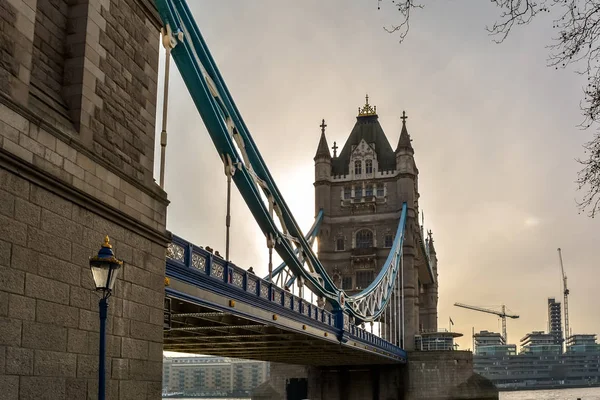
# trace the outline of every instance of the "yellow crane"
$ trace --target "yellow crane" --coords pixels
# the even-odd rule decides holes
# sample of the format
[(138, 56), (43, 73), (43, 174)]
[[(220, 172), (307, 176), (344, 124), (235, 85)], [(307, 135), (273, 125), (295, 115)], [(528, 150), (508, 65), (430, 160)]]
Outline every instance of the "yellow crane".
[(506, 306), (502, 304), (502, 311), (498, 311), (479, 307), (475, 306), (472, 306), (460, 303), (455, 303), (454, 306), (468, 309), (481, 312), (492, 314), (499, 316), (502, 320), (502, 333), (505, 343), (508, 344), (507, 336), (506, 317), (515, 319), (520, 317), (517, 315), (506, 314)]

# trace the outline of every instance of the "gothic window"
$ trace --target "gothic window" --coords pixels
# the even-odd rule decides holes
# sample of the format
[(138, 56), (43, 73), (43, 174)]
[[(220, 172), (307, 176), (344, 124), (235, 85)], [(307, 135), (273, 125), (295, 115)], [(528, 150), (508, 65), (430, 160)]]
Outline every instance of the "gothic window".
[(377, 197), (384, 197), (384, 186), (385, 185), (381, 184), (377, 186)]
[(384, 247), (391, 248), (393, 244), (393, 238), (392, 234), (386, 234), (384, 240)]
[(357, 281), (356, 285), (358, 289), (363, 289), (369, 286), (372, 282), (374, 278), (374, 271), (372, 270), (360, 270), (356, 272), (356, 281)]
[(344, 239), (342, 238), (338, 238), (336, 241), (336, 251), (344, 251)]
[(351, 290), (352, 288), (352, 277), (350, 276), (344, 276), (342, 279), (342, 288), (347, 290)]
[(355, 161), (354, 167), (355, 169), (355, 175), (361, 175), (362, 173), (362, 162), (360, 161)]
[(373, 195), (373, 185), (368, 185), (367, 184), (366, 189), (365, 197), (372, 197)]
[(362, 229), (356, 233), (356, 248), (366, 248), (373, 247), (373, 235), (371, 231), (367, 229)]
[(362, 197), (363, 190), (362, 186), (358, 186), (354, 188), (355, 193), (355, 197), (358, 198)]
[(365, 173), (368, 174), (372, 174), (373, 172), (373, 164), (372, 160), (366, 160), (365, 163)]
[(344, 199), (348, 199), (351, 198), (351, 188), (349, 187), (345, 187), (344, 190)]

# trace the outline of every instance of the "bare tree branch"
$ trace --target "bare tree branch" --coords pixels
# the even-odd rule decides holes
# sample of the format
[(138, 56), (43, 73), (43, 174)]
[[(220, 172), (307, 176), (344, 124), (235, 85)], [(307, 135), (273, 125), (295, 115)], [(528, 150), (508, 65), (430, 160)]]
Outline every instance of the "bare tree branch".
[[(600, 0), (491, 0), (500, 10), (500, 16), (493, 25), (486, 27), (488, 32), (495, 37), (494, 42), (501, 43), (506, 39), (515, 26), (527, 25), (540, 14), (549, 13), (556, 16), (552, 23), (558, 34), (552, 39), (553, 43), (548, 47), (549, 51), (548, 65), (557, 69), (573, 65), (577, 68), (575, 72), (588, 76), (588, 85), (584, 89), (584, 97), (580, 105), (584, 116), (581, 126), (586, 129), (593, 125), (600, 126)], [(582, 200), (578, 204), (580, 211), (587, 211), (589, 216), (593, 217), (600, 212), (600, 134), (596, 133), (591, 141), (583, 145), (586, 158), (577, 160), (582, 166), (576, 182), (580, 191), (585, 193)], [(409, 30), (410, 11), (414, 8), (424, 8), (413, 0), (390, 0), (397, 8), (401, 15), (401, 24), (384, 29), (390, 33), (400, 32), (400, 43), (406, 38)]]

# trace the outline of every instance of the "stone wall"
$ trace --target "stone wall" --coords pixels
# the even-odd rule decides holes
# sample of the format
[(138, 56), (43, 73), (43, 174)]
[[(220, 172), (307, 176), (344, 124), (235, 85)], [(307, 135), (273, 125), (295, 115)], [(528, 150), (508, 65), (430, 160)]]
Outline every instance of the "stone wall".
[(474, 373), (473, 366), (472, 353), (467, 351), (431, 351), (429, 352), (409, 352), (408, 357), (409, 361), (405, 376), (406, 388), (405, 400), (419, 400), (423, 399), (436, 400), (498, 400), (498, 391), (490, 381)]
[(107, 399), (160, 399), (162, 372), (162, 337), (165, 249), (169, 239), (166, 229), (167, 194), (153, 181), (154, 128), (160, 23), (149, 0), (91, 0), (74, 2), (58, 0), (0, 0), (0, 217), (0, 393), (3, 400), (48, 399), (96, 399), (99, 331), (98, 302), (89, 270), (89, 257), (97, 253), (105, 235), (109, 235), (116, 255), (125, 263), (110, 299), (107, 329)]

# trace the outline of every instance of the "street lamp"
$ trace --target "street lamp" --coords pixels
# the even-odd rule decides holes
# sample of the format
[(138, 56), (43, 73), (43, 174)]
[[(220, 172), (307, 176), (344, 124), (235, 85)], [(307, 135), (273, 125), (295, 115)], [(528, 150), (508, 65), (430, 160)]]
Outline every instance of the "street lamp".
[(97, 255), (90, 258), (89, 262), (92, 275), (97, 292), (101, 292), (101, 298), (99, 302), (100, 330), (99, 359), (98, 400), (105, 400), (105, 342), (106, 336), (105, 332), (108, 304), (108, 299), (112, 292), (119, 269), (123, 266), (123, 261), (117, 259), (114, 254), (108, 236), (106, 236), (103, 244)]

